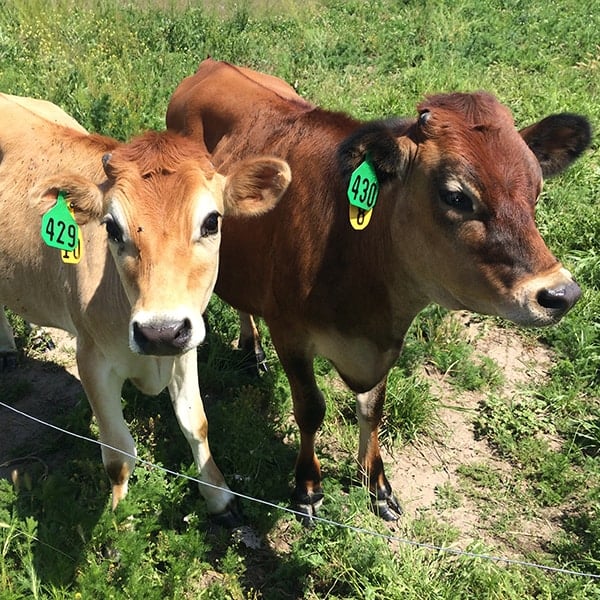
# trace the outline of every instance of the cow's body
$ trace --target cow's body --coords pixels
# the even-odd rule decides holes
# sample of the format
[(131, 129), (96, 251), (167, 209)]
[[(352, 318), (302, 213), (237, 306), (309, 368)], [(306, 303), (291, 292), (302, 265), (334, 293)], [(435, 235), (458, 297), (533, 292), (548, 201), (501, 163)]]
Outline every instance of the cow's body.
[[(99, 426), (104, 464), (113, 484), (113, 507), (124, 496), (134, 463), (135, 445), (122, 416), (120, 397), (124, 379), (130, 379), (144, 394), (155, 395), (168, 387), (180, 425), (192, 449), (202, 480), (223, 489), (199, 486), (211, 513), (226, 515), (233, 507), (233, 498), (211, 456), (207, 438), (207, 425), (199, 390), (195, 347), (205, 339), (203, 317), (217, 274), (221, 215), (232, 211), (250, 215), (272, 206), (289, 180), (289, 170), (283, 161), (266, 159), (243, 163), (228, 180), (215, 172), (202, 145), (167, 132), (160, 134), (150, 132), (124, 145), (111, 139), (89, 134), (58, 108), (41, 101), (4, 96), (0, 97), (0, 303), (36, 324), (61, 328), (77, 336), (77, 361), (80, 377)], [(56, 203), (58, 191), (65, 191), (81, 229), (83, 252), (79, 264), (65, 264), (61, 259), (62, 250), (45, 245), (40, 234), (42, 215)], [(5, 314), (0, 310), (0, 351), (6, 354), (16, 349)]]
[[(277, 79), (208, 59), (174, 91), (167, 114), (167, 127), (206, 143), (220, 172), (226, 173), (238, 159), (267, 152), (289, 161), (294, 180), (275, 210), (259, 219), (260, 232), (247, 236), (236, 218), (225, 222), (216, 293), (242, 312), (241, 343), (256, 343), (251, 314), (263, 316), (290, 383), (302, 443), (297, 461), (295, 500), (310, 515), (322, 497), (320, 467), (314, 452), (314, 436), (324, 417), (324, 401), (314, 379), (312, 363), (315, 354), (327, 357), (357, 396), (357, 411), (360, 428), (359, 463), (383, 518), (395, 518), (399, 508), (383, 472), (377, 434), (383, 408), (387, 373), (398, 357), (407, 329), (418, 312), (433, 301), (451, 309), (465, 309), (502, 316), (522, 325), (548, 325), (557, 322), (579, 297), (579, 287), (547, 249), (534, 224), (534, 205), (541, 189), (542, 175), (551, 176), (566, 167), (590, 142), (588, 121), (575, 115), (557, 115), (518, 133), (508, 110), (487, 93), (431, 96), (419, 106), (420, 118), (363, 124), (345, 115), (318, 109)], [(348, 191), (351, 174), (367, 157), (374, 166), (381, 189), (368, 226), (358, 231), (350, 224)]]

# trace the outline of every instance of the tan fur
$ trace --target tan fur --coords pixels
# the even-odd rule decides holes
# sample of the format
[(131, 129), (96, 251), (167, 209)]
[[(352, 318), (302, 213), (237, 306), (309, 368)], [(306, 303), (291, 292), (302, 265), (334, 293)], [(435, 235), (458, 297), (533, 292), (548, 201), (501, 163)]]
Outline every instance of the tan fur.
[[(89, 135), (58, 108), (45, 103), (2, 96), (0, 100), (0, 273), (0, 302), (33, 323), (65, 329), (77, 336), (77, 360), (82, 383), (98, 422), (101, 441), (109, 446), (102, 449), (103, 461), (113, 482), (113, 506), (126, 494), (128, 478), (134, 467), (135, 445), (123, 419), (120, 402), (121, 387), (127, 377), (145, 393), (155, 395), (167, 386), (182, 429), (190, 445), (202, 480), (223, 488), (200, 487), (211, 513), (229, 511), (233, 498), (211, 456), (206, 436), (207, 425), (199, 390), (195, 348), (205, 337), (203, 314), (212, 292), (217, 272), (221, 216), (231, 210), (243, 213), (245, 200), (235, 190), (249, 186), (266, 209), (273, 207), (289, 181), (289, 168), (283, 161), (257, 160), (247, 169), (241, 168), (236, 176), (225, 178), (214, 171), (204, 145), (167, 132), (147, 132), (125, 145), (99, 135)], [(45, 245), (40, 234), (42, 214), (54, 205), (59, 191), (66, 193), (80, 227), (84, 250), (80, 264), (63, 264), (60, 250)], [(3, 312), (0, 312), (0, 349), (14, 349), (11, 332)], [(224, 188), (230, 188), (226, 205), (223, 199)]]
[(45, 100), (0, 93), (0, 106), (7, 103), (11, 103), (16, 104), (35, 115), (53, 123), (73, 129), (81, 133), (87, 133), (84, 127), (80, 125), (77, 121), (54, 104)]

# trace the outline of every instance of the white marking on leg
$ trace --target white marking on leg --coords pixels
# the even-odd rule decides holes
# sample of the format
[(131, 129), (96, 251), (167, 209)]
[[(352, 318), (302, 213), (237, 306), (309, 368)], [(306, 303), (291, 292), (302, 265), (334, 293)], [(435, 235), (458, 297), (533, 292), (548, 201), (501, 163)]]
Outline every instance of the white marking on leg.
[(200, 485), (199, 489), (207, 504), (208, 512), (218, 514), (225, 511), (234, 496), (229, 490), (221, 473), (212, 457), (208, 441), (208, 425), (199, 388), (197, 365), (197, 355), (194, 349), (174, 359), (173, 374), (169, 387), (170, 395), (179, 424), (192, 450), (193, 456), (200, 475), (200, 480), (222, 488), (218, 490), (208, 486)]

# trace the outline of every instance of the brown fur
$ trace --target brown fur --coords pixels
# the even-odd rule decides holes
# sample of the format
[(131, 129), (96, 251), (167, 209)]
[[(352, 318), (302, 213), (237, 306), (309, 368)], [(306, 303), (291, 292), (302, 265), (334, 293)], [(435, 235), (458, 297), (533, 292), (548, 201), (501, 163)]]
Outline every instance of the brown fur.
[(136, 165), (140, 177), (149, 177), (153, 175), (170, 174), (175, 172), (185, 162), (194, 161), (203, 171), (206, 177), (210, 179), (215, 171), (211, 163), (204, 145), (193, 140), (171, 132), (156, 132), (150, 131), (132, 139), (129, 143), (118, 148), (111, 154), (106, 166), (107, 175), (112, 178), (121, 177), (130, 172), (132, 163)]
[[(398, 356), (406, 331), (415, 315), (429, 303), (499, 315), (530, 326), (555, 323), (578, 298), (579, 289), (545, 245), (534, 223), (534, 208), (540, 189), (544, 164), (537, 161), (543, 153), (550, 154), (557, 173), (589, 144), (589, 127), (584, 118), (573, 116), (560, 131), (561, 142), (554, 142), (558, 127), (543, 122), (519, 135), (509, 110), (488, 93), (434, 95), (417, 106), (418, 118), (361, 123), (345, 114), (328, 112), (300, 99), (283, 83), (245, 69), (208, 59), (176, 88), (167, 110), (167, 127), (206, 143), (220, 172), (229, 173), (236, 161), (264, 152), (284, 159), (291, 165), (293, 181), (277, 208), (248, 226), (241, 219), (231, 218), (224, 223), (217, 293), (239, 310), (264, 317), (291, 386), (295, 414), (302, 436), (296, 471), (296, 499), (302, 506), (319, 504), (320, 470), (314, 451), (314, 436), (324, 416), (324, 401), (313, 376), (312, 361), (316, 353), (330, 359), (346, 382), (356, 392), (361, 429), (359, 462), (375, 497), (395, 505), (383, 472), (377, 439), (387, 372)], [(347, 190), (351, 172), (369, 155), (381, 185), (370, 226), (359, 232), (350, 227)], [(448, 192), (459, 192), (463, 208), (454, 206)], [(570, 299), (559, 307), (552, 301), (562, 295)], [(243, 331), (254, 331), (247, 322)]]

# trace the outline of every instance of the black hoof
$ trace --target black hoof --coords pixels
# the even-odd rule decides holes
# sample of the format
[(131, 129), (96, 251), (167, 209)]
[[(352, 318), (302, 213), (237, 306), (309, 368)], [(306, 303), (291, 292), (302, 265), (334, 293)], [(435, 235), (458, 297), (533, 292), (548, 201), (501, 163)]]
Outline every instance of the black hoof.
[(266, 356), (264, 352), (261, 347), (260, 352), (257, 352), (255, 356), (256, 360), (256, 366), (258, 373), (266, 373), (270, 370), (267, 361)]
[(403, 510), (391, 490), (378, 489), (377, 494), (371, 494), (371, 499), (373, 512), (385, 521), (391, 522), (396, 521), (402, 516)]
[(18, 356), (17, 352), (8, 351), (6, 352), (0, 352), (0, 372), (7, 372), (16, 370), (18, 362)]
[(259, 354), (255, 354), (253, 350), (249, 351), (240, 347), (240, 351), (244, 353), (241, 362), (241, 369), (246, 372), (247, 372), (253, 376), (258, 377), (262, 374), (268, 372), (269, 368), (264, 353)]
[(252, 375), (258, 376), (269, 371), (269, 369), (265, 353), (260, 343), (255, 345), (254, 341), (251, 339), (246, 343), (242, 344), (238, 344), (238, 349), (243, 353), (242, 366), (243, 370), (253, 373)]
[(292, 501), (293, 509), (296, 511), (298, 520), (302, 523), (302, 525), (308, 528), (314, 527), (315, 523), (314, 518), (323, 501), (324, 495), (321, 489), (311, 492), (299, 491), (297, 488), (292, 495)]
[(211, 521), (216, 525), (225, 529), (232, 530), (241, 527), (243, 524), (243, 515), (239, 504), (236, 500), (232, 500), (225, 511), (221, 513), (210, 515)]

